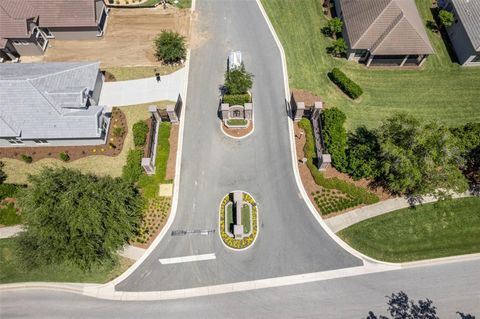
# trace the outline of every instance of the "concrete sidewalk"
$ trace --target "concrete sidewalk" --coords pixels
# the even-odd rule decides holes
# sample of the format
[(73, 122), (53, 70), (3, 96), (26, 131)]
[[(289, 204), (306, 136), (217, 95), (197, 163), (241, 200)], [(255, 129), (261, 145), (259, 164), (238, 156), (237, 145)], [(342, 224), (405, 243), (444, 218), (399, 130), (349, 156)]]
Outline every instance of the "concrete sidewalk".
[[(359, 208), (335, 217), (324, 219), (325, 222), (330, 228), (335, 233), (361, 221), (397, 210), (409, 207), (410, 205), (406, 198), (394, 198), (371, 205)], [(456, 194), (451, 197), (455, 198), (462, 198), (471, 196), (469, 192)], [(429, 203), (438, 201), (435, 197), (429, 196), (424, 198), (423, 203)]]
[(162, 76), (160, 82), (157, 82), (155, 77), (127, 81), (109, 82), (104, 82), (101, 93), (99, 105), (122, 106), (147, 103), (166, 100), (176, 101), (179, 94), (183, 96), (187, 79), (187, 71), (185, 67), (171, 74)]
[(0, 230), (0, 239), (9, 238), (15, 236), (15, 235), (23, 230), (22, 225), (14, 225), (16, 226), (5, 227), (1, 227)]

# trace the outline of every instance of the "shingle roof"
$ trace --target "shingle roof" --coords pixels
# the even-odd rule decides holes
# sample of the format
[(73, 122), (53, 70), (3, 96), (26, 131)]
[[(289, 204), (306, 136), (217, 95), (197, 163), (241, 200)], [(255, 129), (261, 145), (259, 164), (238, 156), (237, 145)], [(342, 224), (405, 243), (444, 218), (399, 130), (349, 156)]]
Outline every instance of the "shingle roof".
[(80, 138), (97, 138), (101, 136), (98, 118), (105, 107), (96, 105), (91, 105), (86, 109), (82, 96), (82, 92), (85, 88), (90, 91), (94, 90), (99, 68), (99, 62), (93, 63), (48, 63), (10, 64), (0, 65), (0, 121), (0, 137), (7, 137), (20, 136), (25, 139)]
[(366, 49), (370, 50), (372, 54), (389, 55), (424, 54), (429, 54), (433, 53), (433, 49), (430, 43), (414, 0), (340, 0), (347, 38), (346, 39), (352, 49)]
[(0, 49), (5, 46), (7, 38), (22, 37), (27, 37), (29, 34), (27, 27), (26, 19), (39, 17), (38, 21), (39, 27), (85, 27), (96, 26), (95, 0), (0, 0)]
[(476, 51), (480, 51), (480, 0), (451, 0), (454, 6), (459, 19), (462, 23)]

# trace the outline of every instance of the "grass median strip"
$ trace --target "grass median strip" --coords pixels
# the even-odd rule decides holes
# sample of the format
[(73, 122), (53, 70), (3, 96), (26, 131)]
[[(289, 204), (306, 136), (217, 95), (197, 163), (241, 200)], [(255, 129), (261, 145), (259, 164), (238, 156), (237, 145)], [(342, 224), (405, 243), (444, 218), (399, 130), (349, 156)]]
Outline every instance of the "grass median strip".
[(360, 222), (339, 232), (339, 236), (355, 249), (373, 258), (390, 262), (404, 262), (474, 253), (480, 253), (480, 198), (473, 197), (421, 205), (413, 209), (409, 208), (396, 211)]

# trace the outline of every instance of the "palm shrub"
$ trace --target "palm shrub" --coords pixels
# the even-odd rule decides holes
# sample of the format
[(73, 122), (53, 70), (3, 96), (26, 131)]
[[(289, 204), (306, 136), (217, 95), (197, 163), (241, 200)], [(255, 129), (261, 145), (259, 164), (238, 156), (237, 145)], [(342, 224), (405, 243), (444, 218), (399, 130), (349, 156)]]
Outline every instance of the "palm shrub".
[(225, 81), (224, 86), (226, 90), (229, 95), (242, 95), (247, 94), (252, 87), (253, 83), (253, 76), (251, 73), (247, 72), (243, 64), (238, 68), (225, 72)]
[(332, 55), (336, 57), (340, 57), (345, 56), (345, 55), (347, 51), (348, 47), (345, 41), (341, 36), (340, 38), (339, 38), (332, 42), (332, 45), (329, 49)]
[(340, 18), (336, 17), (328, 21), (327, 25), (327, 29), (330, 35), (331, 36), (338, 33), (342, 32), (343, 26), (343, 22)]
[(438, 16), (440, 22), (442, 26), (446, 27), (450, 27), (453, 24), (454, 20), (454, 14), (444, 9), (443, 9), (439, 11)]
[(185, 37), (176, 32), (163, 30), (154, 40), (156, 51), (156, 55), (159, 60), (167, 64), (179, 63), (186, 58), (186, 52)]
[(137, 189), (131, 184), (126, 182), (119, 178), (101, 177), (90, 174), (82, 174), (79, 170), (45, 168), (37, 175), (29, 175), (29, 186), (18, 193), (18, 203), (24, 222), (24, 231), (16, 238), (19, 256), (26, 266), (30, 268), (43, 265), (69, 263), (76, 265), (85, 270), (89, 270), (92, 266), (110, 262), (117, 262), (117, 252), (135, 233), (140, 223), (144, 202)]

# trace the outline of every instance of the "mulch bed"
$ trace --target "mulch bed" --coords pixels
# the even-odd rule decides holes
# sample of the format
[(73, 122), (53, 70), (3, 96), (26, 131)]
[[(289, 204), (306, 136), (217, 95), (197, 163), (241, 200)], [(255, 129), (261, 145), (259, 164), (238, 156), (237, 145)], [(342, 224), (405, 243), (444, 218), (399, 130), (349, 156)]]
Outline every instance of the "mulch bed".
[(169, 155), (166, 168), (166, 172), (165, 179), (168, 180), (174, 180), (175, 174), (176, 159), (178, 146), (179, 125), (172, 125), (171, 127), (169, 139), (170, 149)]
[(222, 122), (222, 127), (224, 132), (228, 135), (235, 137), (243, 137), (250, 133), (252, 130), (253, 132), (253, 121), (249, 121), (249, 125), (245, 128), (230, 128), (225, 125), (223, 121)]
[[(124, 113), (118, 108), (113, 108), (112, 113), (111, 122), (109, 128), (106, 144), (81, 146), (56, 146), (18, 147), (0, 148), (0, 158), (8, 158), (22, 160), (22, 155), (31, 156), (33, 162), (47, 158), (51, 158), (60, 160), (60, 153), (67, 153), (70, 158), (69, 162), (82, 158), (93, 155), (117, 156), (121, 153), (125, 138), (128, 132), (127, 121)], [(112, 133), (116, 127), (123, 128), (123, 134), (120, 136), (116, 136)]]
[(314, 94), (308, 91), (300, 89), (293, 89), (292, 87), (291, 92), (292, 96), (293, 95), (296, 102), (304, 102), (305, 106), (308, 107), (313, 107), (315, 103), (315, 102), (319, 102), (323, 101), (323, 98), (319, 96), (314, 95)]

